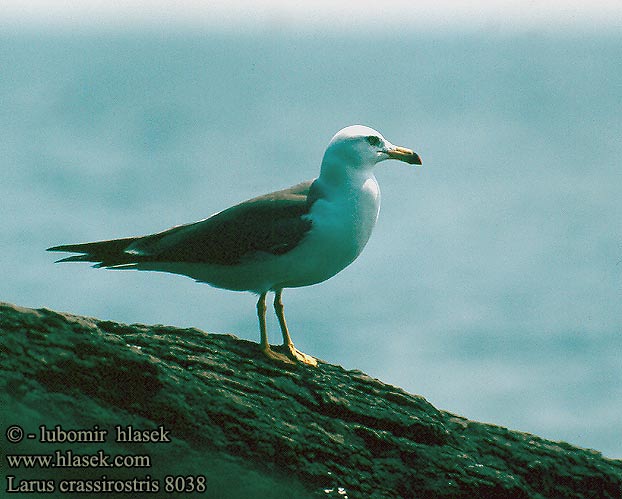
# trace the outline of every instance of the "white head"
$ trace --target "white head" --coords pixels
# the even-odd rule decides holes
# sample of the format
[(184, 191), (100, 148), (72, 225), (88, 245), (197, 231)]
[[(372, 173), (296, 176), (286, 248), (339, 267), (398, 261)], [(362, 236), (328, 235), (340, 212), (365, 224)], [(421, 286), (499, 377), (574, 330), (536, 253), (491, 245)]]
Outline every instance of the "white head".
[(322, 165), (322, 172), (328, 167), (332, 170), (336, 168), (363, 170), (369, 170), (379, 162), (388, 159), (397, 159), (412, 164), (421, 165), (420, 157), (410, 149), (396, 146), (387, 140), (377, 131), (369, 127), (361, 125), (353, 125), (342, 129), (332, 138), (326, 149)]

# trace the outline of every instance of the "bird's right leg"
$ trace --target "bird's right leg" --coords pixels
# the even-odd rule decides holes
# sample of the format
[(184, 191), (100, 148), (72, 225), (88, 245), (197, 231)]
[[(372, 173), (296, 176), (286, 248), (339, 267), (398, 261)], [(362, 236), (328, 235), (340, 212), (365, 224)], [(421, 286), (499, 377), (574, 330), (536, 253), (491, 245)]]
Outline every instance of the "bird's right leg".
[(286, 355), (273, 351), (270, 347), (268, 340), (266, 324), (266, 291), (260, 295), (257, 304), (257, 313), (259, 321), (260, 333), (261, 336), (260, 341), (261, 350), (269, 359), (289, 364), (296, 364), (293, 360), (289, 359)]

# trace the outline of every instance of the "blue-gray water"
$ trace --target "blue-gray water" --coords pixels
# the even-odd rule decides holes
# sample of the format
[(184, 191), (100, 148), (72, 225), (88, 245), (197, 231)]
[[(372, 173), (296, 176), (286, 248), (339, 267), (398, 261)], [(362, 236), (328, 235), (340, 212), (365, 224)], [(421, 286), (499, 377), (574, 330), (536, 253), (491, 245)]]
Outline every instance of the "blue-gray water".
[[(377, 174), (383, 195), (380, 219), (368, 247), (351, 267), (324, 284), (285, 292), (284, 299), (293, 337), (299, 348), (331, 362), (358, 369), (428, 398), (436, 406), (473, 418), (600, 450), (609, 457), (622, 457), (622, 38), (612, 35), (571, 37), (528, 34), (513, 37), (496, 35), (361, 37), (272, 35), (161, 34), (154, 31), (137, 34), (6, 34), (0, 37), (0, 160), (1, 300), (128, 322), (165, 323), (258, 339), (253, 295), (212, 289), (175, 275), (93, 270), (86, 265), (52, 265), (56, 255), (43, 252), (47, 246), (148, 233), (205, 217), (239, 201), (316, 176), (324, 147), (335, 131), (353, 122), (372, 125), (393, 142), (417, 150), (425, 163), (419, 170), (394, 162), (380, 164)], [(278, 341), (278, 326), (271, 320), (272, 340)]]

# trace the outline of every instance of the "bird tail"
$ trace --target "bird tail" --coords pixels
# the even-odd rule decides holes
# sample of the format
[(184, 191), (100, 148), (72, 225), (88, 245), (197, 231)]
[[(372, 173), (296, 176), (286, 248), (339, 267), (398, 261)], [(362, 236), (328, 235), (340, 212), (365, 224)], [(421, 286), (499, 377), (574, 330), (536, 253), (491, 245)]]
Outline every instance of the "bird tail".
[(80, 253), (80, 254), (67, 257), (56, 261), (56, 263), (67, 262), (95, 262), (95, 267), (116, 267), (136, 263), (138, 255), (130, 251), (127, 251), (128, 247), (139, 238), (135, 237), (118, 239), (104, 241), (85, 243), (62, 245), (46, 248), (49, 251)]

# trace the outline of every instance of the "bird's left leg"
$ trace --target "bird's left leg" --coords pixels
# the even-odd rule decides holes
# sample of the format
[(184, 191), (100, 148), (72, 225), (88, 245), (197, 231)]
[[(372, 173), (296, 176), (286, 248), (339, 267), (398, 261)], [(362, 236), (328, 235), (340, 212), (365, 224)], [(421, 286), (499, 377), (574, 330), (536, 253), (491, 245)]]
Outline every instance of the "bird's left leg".
[(268, 341), (265, 315), (266, 311), (266, 306), (265, 302), (266, 296), (265, 292), (260, 295), (257, 304), (257, 311), (260, 329), (261, 338), (260, 343), (261, 349), (265, 356), (272, 360), (273, 360), (289, 364), (295, 364), (288, 357), (278, 352), (276, 352), (271, 349)]
[(291, 339), (288, 329), (284, 314), (284, 307), (282, 301), (282, 289), (280, 289), (275, 292), (274, 305), (275, 312), (279, 321), (280, 326), (283, 338), (283, 346), (290, 355), (298, 361), (311, 366), (317, 366), (317, 360), (314, 358), (296, 349)]

